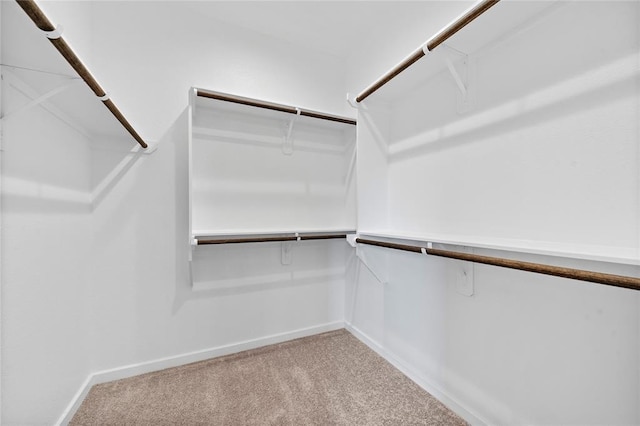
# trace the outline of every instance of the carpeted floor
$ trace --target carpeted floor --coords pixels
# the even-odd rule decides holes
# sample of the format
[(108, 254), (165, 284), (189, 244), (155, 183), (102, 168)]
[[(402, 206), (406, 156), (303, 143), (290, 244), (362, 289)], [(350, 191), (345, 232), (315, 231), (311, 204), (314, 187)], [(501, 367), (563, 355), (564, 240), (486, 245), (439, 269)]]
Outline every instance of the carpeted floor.
[(72, 420), (70, 425), (372, 425), (465, 425), (464, 421), (345, 330), (331, 332), (205, 361), (94, 386)]

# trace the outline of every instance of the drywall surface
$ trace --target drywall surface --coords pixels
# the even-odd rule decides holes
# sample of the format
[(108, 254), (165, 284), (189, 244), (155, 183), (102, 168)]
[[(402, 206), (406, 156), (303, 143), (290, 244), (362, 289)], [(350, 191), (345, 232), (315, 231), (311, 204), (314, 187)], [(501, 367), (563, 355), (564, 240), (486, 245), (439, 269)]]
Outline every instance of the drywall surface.
[[(363, 128), (358, 144), (360, 176), (387, 174), (386, 197), (365, 197), (381, 187), (367, 179), (359, 179), (359, 231), (504, 248), (508, 251), (474, 249), (480, 253), (639, 277), (640, 247), (639, 76), (638, 2), (501, 2), (451, 40), (451, 48), (433, 52), (365, 101), (358, 115)], [(413, 254), (365, 247), (370, 266), (358, 265), (360, 278), (348, 286), (347, 320), (419, 381), (435, 391), (470, 420), (496, 424), (638, 424), (640, 398), (638, 292), (478, 265), (465, 277), (462, 270), (471, 265)], [(468, 89), (466, 102), (446, 64), (447, 57)], [(473, 281), (474, 295), (464, 296), (466, 279)], [(377, 286), (369, 267), (386, 282)], [(365, 311), (360, 307), (368, 300), (377, 300)], [(501, 32), (501, 24), (520, 23)]]
[[(638, 393), (638, 295), (631, 290), (619, 289), (479, 265), (474, 266), (474, 295), (469, 297), (456, 292), (458, 266), (457, 262), (366, 246), (367, 260), (376, 273), (386, 277), (386, 284), (380, 284), (363, 264), (358, 264), (360, 279), (347, 287), (346, 317), (349, 324), (383, 349), (386, 356), (398, 364), (414, 379), (470, 421), (493, 424), (636, 424)], [(612, 268), (618, 273), (638, 274), (632, 267)], [(525, 256), (524, 260), (549, 262), (545, 257)], [(574, 268), (594, 265), (574, 264)]]
[[(107, 370), (141, 371), (188, 354), (209, 353), (217, 348), (259, 344), (261, 339), (335, 327), (343, 322), (345, 262), (351, 249), (344, 241), (303, 242), (291, 248), (291, 264), (283, 264), (281, 244), (219, 248), (199, 247), (192, 253), (197, 265), (191, 271), (188, 215), (187, 104), (189, 87), (196, 86), (339, 114), (343, 113), (344, 83), (341, 61), (329, 55), (296, 49), (285, 43), (197, 16), (185, 20), (172, 18), (182, 11), (178, 2), (153, 3), (153, 25), (144, 23), (150, 2), (108, 2), (85, 5), (95, 13), (91, 27), (73, 25), (78, 16), (67, 3), (48, 2), (45, 6), (53, 21), (65, 24), (69, 43), (79, 52), (92, 48), (100, 57), (88, 55), (91, 69), (109, 92), (111, 78), (123, 81), (118, 90), (140, 91), (140, 96), (153, 96), (154, 91), (169, 91), (174, 95), (168, 105), (157, 105), (157, 110), (140, 110), (137, 105), (119, 105), (134, 127), (153, 128), (158, 150), (140, 154), (132, 140), (102, 135), (87, 122), (91, 137), (80, 137), (39, 106), (6, 123), (4, 139), (2, 209), (3, 231), (2, 384), (3, 424), (52, 424), (59, 420), (89, 375)], [(17, 93), (3, 91), (3, 100), (18, 108), (26, 101)], [(192, 273), (200, 277), (200, 287), (192, 287)], [(112, 98), (118, 104), (118, 92), (111, 92)], [(108, 29), (102, 39), (98, 28)], [(39, 96), (47, 91), (38, 86)]]
[(87, 139), (50, 112), (40, 107), (17, 111), (31, 100), (24, 92), (23, 75), (9, 74), (3, 69), (3, 86), (2, 197), (2, 424), (52, 424), (90, 372), (90, 325), (87, 319), (88, 307), (86, 303), (91, 293), (91, 277), (89, 268), (91, 257), (90, 145)]

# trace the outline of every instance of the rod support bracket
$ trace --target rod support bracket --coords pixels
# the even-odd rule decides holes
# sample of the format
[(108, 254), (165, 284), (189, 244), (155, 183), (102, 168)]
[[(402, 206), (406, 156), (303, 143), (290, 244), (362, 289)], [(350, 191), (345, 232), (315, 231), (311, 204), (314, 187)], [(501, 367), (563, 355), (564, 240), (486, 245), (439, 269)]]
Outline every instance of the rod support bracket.
[(378, 273), (369, 263), (366, 256), (365, 252), (360, 249), (360, 247), (356, 247), (356, 255), (359, 260), (379, 283), (384, 285), (388, 283), (388, 281), (382, 277), (382, 274)]
[[(472, 82), (475, 69), (468, 54), (452, 47), (447, 44), (443, 44), (443, 49), (446, 53), (444, 60), (449, 71), (459, 91), (457, 108), (459, 113), (467, 112), (472, 107), (472, 96), (470, 92), (471, 85), (473, 86)], [(457, 69), (451, 57), (455, 57), (462, 65), (462, 70)]]
[(352, 108), (358, 109), (359, 105), (355, 98), (355, 96), (348, 93), (347, 92), (346, 99), (348, 103), (349, 103)]
[(289, 121), (287, 130), (283, 144), (282, 150), (285, 155), (292, 155), (294, 150), (293, 149), (293, 144), (292, 133), (294, 124), (298, 118), (301, 114), (301, 109), (296, 106), (296, 113), (294, 117)]
[(282, 242), (281, 249), (281, 264), (284, 265), (290, 265), (292, 262), (292, 242), (290, 241), (284, 241), (286, 242)]
[(64, 28), (60, 25), (56, 25), (54, 30), (50, 31), (48, 31), (42, 30), (45, 35), (48, 39), (53, 40), (61, 38)]

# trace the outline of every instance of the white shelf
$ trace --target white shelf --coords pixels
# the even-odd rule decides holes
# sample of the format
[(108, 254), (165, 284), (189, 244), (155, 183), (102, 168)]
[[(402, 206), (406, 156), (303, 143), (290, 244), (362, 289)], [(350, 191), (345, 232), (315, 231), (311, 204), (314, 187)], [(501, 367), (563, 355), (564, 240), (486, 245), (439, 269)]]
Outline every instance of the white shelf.
[[(505, 43), (512, 37), (529, 30), (558, 9), (564, 7), (564, 2), (556, 1), (502, 1), (488, 10), (471, 23), (448, 39), (444, 45), (437, 48), (405, 70), (369, 97), (365, 103), (370, 100), (380, 100), (386, 102), (392, 102), (403, 97), (408, 92), (425, 83), (435, 76), (447, 70), (445, 58), (449, 57), (457, 66), (461, 59), (460, 53), (476, 57), (481, 56)], [(407, 54), (414, 50), (419, 46), (407, 46)]]
[(640, 265), (640, 250), (633, 248), (585, 245), (538, 241), (533, 241), (510, 239), (491, 238), (472, 236), (433, 234), (410, 234), (387, 231), (373, 230), (359, 230), (358, 235), (363, 236), (435, 243), (507, 251), (576, 259), (632, 265)]
[[(247, 105), (199, 96), (194, 96), (193, 104), (195, 116), (213, 116), (236, 117), (262, 120), (272, 122), (288, 122), (295, 117), (296, 126), (300, 125), (306, 128), (339, 131), (355, 127), (352, 123), (348, 123), (317, 118), (303, 115), (299, 116), (286, 112), (273, 110)], [(355, 118), (331, 115), (340, 120), (355, 120)]]
[(236, 236), (240, 237), (244, 236), (267, 235), (286, 235), (298, 233), (301, 234), (317, 234), (340, 233), (349, 233), (353, 234), (356, 233), (356, 229), (294, 229), (290, 230), (276, 229), (237, 229), (235, 230), (194, 230), (192, 233), (192, 237), (229, 237)]
[[(338, 228), (355, 229), (355, 181), (354, 177), (356, 128), (353, 119), (284, 105), (198, 89), (193, 89), (191, 98), (192, 116), (190, 131), (190, 221), (191, 235), (216, 237), (333, 232)], [(216, 98), (203, 97), (205, 93)]]

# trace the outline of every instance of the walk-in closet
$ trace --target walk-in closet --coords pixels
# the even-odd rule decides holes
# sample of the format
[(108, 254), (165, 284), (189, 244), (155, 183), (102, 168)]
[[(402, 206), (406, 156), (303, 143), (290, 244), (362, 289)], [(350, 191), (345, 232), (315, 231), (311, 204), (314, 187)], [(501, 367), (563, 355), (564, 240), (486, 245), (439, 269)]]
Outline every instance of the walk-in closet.
[(523, 425), (640, 425), (640, 0), (202, 1), (7, 0), (0, 2), (0, 425), (208, 424), (215, 425)]

